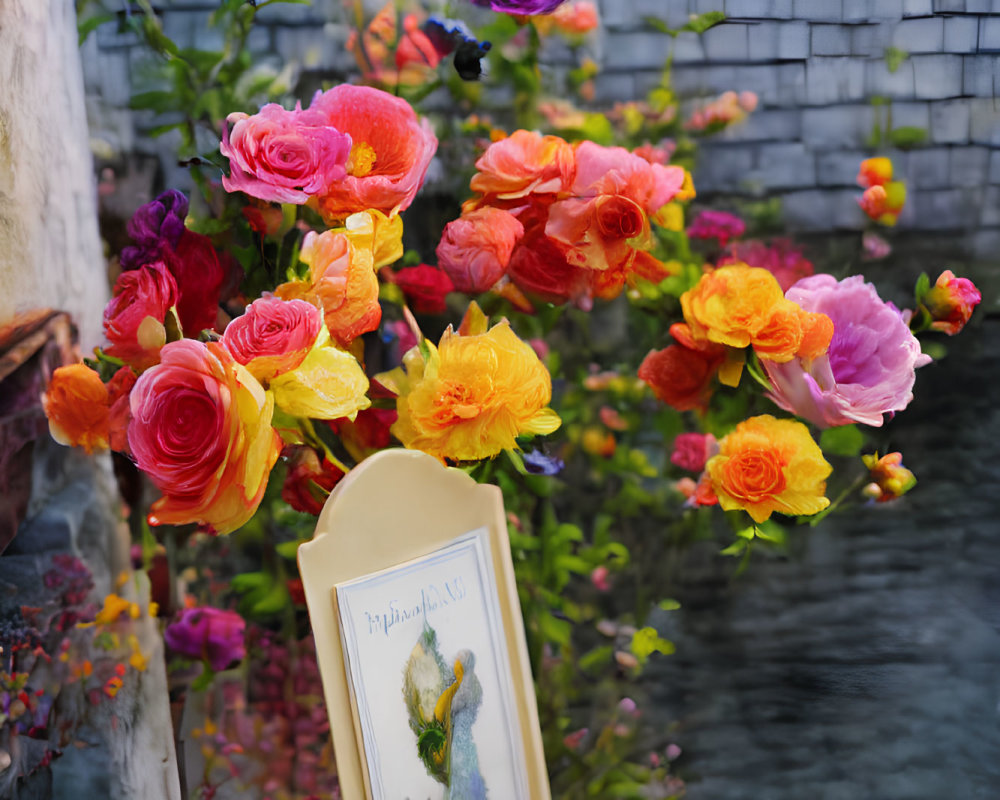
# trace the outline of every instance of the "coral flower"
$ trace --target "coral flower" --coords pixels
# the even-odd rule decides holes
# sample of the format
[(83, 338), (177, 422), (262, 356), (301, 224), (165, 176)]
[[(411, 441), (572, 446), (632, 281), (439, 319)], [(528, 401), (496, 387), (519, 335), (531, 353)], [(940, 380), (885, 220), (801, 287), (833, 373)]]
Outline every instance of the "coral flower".
[(882, 185), (874, 185), (868, 188), (858, 200), (859, 205), (866, 215), (881, 225), (890, 226), (895, 225), (905, 203), (906, 195), (906, 188), (903, 182), (893, 181)]
[(828, 427), (856, 422), (881, 427), (884, 414), (903, 410), (911, 401), (916, 368), (930, 361), (896, 310), (879, 298), (875, 288), (860, 276), (852, 276), (840, 282), (830, 275), (820, 274), (801, 280), (787, 292), (787, 297), (806, 310), (826, 314), (834, 325), (828, 352), (812, 359), (795, 358), (783, 364), (764, 359), (763, 363), (774, 389), (769, 396), (781, 407), (821, 427)]
[(274, 294), (283, 299), (305, 299), (323, 308), (325, 322), (332, 338), (338, 345), (346, 347), (359, 335), (377, 328), (381, 319), (381, 308), (378, 302), (379, 285), (375, 270), (396, 260), (402, 253), (402, 226), (400, 217), (388, 218), (376, 210), (351, 215), (346, 221), (344, 227), (306, 235), (299, 256), (302, 262), (310, 266), (309, 277), (303, 281), (292, 281), (278, 286)]
[(550, 208), (545, 233), (565, 251), (567, 261), (574, 266), (599, 271), (611, 269), (629, 271), (638, 250), (648, 250), (652, 243), (649, 218), (656, 214), (680, 192), (685, 179), (684, 168), (651, 163), (621, 147), (604, 147), (585, 140), (576, 148), (577, 173), (571, 190), (573, 197), (555, 202)]
[(858, 185), (866, 189), (875, 186), (883, 186), (893, 179), (893, 166), (891, 160), (885, 157), (875, 157), (862, 160), (857, 178)]
[(903, 466), (901, 453), (893, 452), (879, 458), (878, 454), (862, 456), (863, 462), (870, 472), (871, 483), (863, 490), (865, 494), (879, 502), (886, 502), (896, 499), (914, 487), (917, 481), (913, 473)]
[(274, 400), (251, 374), (231, 356), (221, 343), (206, 343), (185, 339), (167, 344), (161, 351), (161, 362), (140, 375), (130, 395), (132, 419), (128, 428), (128, 444), (139, 468), (148, 474), (163, 496), (153, 503), (148, 519), (151, 525), (198, 523), (217, 534), (231, 532), (251, 518), (262, 498), (270, 470), (280, 451), (280, 439), (270, 425)]
[(573, 182), (576, 167), (574, 151), (570, 144), (557, 136), (546, 136), (524, 130), (517, 130), (507, 137), (490, 145), (476, 163), (477, 173), (470, 181), (472, 191), (483, 194), (487, 199), (512, 200), (532, 195), (554, 195), (568, 191)]
[(938, 278), (934, 286), (928, 290), (920, 301), (932, 319), (931, 328), (953, 335), (961, 331), (968, 322), (976, 305), (981, 302), (981, 294), (971, 280), (956, 277), (951, 270), (945, 270)]
[(779, 420), (769, 414), (745, 420), (719, 442), (719, 454), (710, 458), (706, 467), (723, 510), (743, 509), (759, 524), (776, 512), (791, 515), (814, 515), (830, 505), (825, 495), (825, 480), (833, 470), (803, 423), (792, 420)]
[(439, 268), (424, 264), (402, 269), (391, 275), (389, 280), (399, 286), (413, 310), (419, 313), (440, 314), (446, 310), (446, 295), (455, 290), (453, 282), (446, 272)]
[(380, 381), (398, 390), (397, 406), (398, 418), (391, 430), (407, 448), (423, 450), (443, 460), (466, 461), (493, 457), (503, 449), (516, 447), (516, 437), (527, 434), (547, 434), (558, 428), (561, 419), (547, 405), (551, 397), (551, 378), (531, 347), (516, 336), (505, 321), (484, 332), (461, 335), (448, 328), (437, 347), (426, 342), (429, 354), (426, 362), (419, 349), (411, 350), (404, 359), (405, 376), (400, 369)]
[(48, 419), (51, 436), (60, 444), (81, 447), (88, 453), (108, 448), (110, 432), (109, 403), (109, 392), (97, 372), (83, 363), (58, 367), (53, 373), (47, 389), (43, 397), (43, 409)]
[(513, 214), (501, 209), (486, 206), (469, 211), (446, 225), (436, 251), (440, 266), (451, 279), (457, 290), (470, 293), (477, 293), (489, 290), (505, 273), (515, 246), (524, 233), (524, 227)]
[(276, 103), (264, 105), (253, 117), (238, 111), (227, 116), (220, 152), (230, 161), (230, 175), (222, 177), (223, 187), (229, 192), (239, 191), (262, 200), (303, 205), (312, 196), (323, 195), (346, 175), (347, 160), (352, 146), (351, 138), (331, 125), (326, 115), (317, 111), (296, 109), (290, 112)]
[(233, 611), (209, 607), (195, 607), (182, 610), (178, 619), (170, 623), (164, 631), (164, 642), (170, 650), (193, 659), (204, 659), (214, 671), (223, 670), (234, 662), (242, 660), (246, 654), (244, 640), (246, 623), (240, 615)]
[(230, 322), (223, 335), (223, 343), (236, 360), (245, 366), (254, 377), (261, 381), (266, 381), (298, 367), (312, 348), (323, 324), (322, 314), (315, 306), (302, 300), (285, 300), (268, 295), (251, 303), (243, 314)]
[(412, 107), (403, 99), (371, 87), (341, 84), (325, 92), (317, 92), (309, 108), (325, 115), (329, 124), (350, 136), (352, 143), (346, 177), (328, 189), (319, 200), (319, 208), (326, 219), (342, 219), (356, 212), (374, 208), (388, 215), (408, 208), (422, 184), (438, 143), (429, 121), (418, 118)]

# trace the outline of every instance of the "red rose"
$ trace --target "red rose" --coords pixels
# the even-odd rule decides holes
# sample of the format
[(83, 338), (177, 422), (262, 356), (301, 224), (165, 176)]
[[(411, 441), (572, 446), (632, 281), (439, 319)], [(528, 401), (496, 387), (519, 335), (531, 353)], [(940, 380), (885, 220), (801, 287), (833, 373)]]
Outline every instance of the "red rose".
[(722, 348), (710, 351), (693, 350), (678, 344), (673, 344), (662, 350), (650, 352), (639, 367), (638, 377), (649, 385), (659, 399), (679, 411), (704, 408), (710, 394), (710, 382), (724, 359)]
[(233, 264), (221, 260), (210, 239), (205, 236), (185, 229), (175, 249), (165, 248), (163, 256), (168, 268), (176, 280), (178, 291), (177, 312), (185, 337), (196, 338), (203, 329), (215, 330), (217, 324), (218, 310), (224, 289), (233, 289)]
[(157, 363), (160, 351), (166, 342), (165, 320), (168, 310), (178, 302), (178, 287), (172, 274), (161, 261), (121, 273), (116, 282), (112, 298), (104, 311), (104, 326), (109, 345), (106, 349), (107, 354), (120, 359), (140, 372)]
[(285, 448), (283, 455), (288, 459), (288, 469), (282, 489), (282, 499), (298, 511), (315, 515), (320, 514), (330, 492), (345, 474), (324, 457), (321, 461), (317, 451), (305, 445), (293, 445)]
[(416, 266), (399, 270), (390, 280), (400, 287), (413, 309), (418, 313), (440, 314), (446, 310), (445, 296), (455, 288), (450, 277), (442, 270), (426, 264), (421, 264)]

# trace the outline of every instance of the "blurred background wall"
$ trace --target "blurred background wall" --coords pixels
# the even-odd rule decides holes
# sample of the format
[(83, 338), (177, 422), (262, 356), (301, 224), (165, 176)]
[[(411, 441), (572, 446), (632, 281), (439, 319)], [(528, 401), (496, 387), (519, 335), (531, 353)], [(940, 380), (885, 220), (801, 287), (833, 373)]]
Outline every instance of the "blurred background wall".
[[(674, 44), (674, 85), (691, 102), (731, 89), (757, 92), (761, 104), (748, 120), (704, 142), (695, 178), (702, 200), (780, 198), (789, 231), (855, 238), (866, 222), (855, 203), (857, 162), (876, 151), (870, 136), (877, 123), (899, 146), (887, 150), (908, 185), (909, 199), (897, 227), (914, 253), (993, 262), (1000, 244), (1000, 0), (598, 0), (603, 24), (590, 49), (601, 65), (593, 108), (609, 107), (616, 101), (641, 98), (658, 80), (671, 40), (643, 20), (652, 15), (676, 28), (696, 12), (725, 11), (727, 19), (701, 36), (682, 33)], [(170, 138), (148, 139), (152, 116), (128, 110), (130, 94), (148, 70), (148, 56), (133, 37), (106, 23), (85, 41), (83, 55), (91, 138), (99, 163), (115, 166), (124, 183), (117, 196), (125, 215), (163, 186), (185, 185), (184, 170), (176, 165)], [(344, 46), (349, 33), (342, 0), (315, 0), (309, 5), (272, 5), (260, 11), (248, 45), (260, 63), (293, 64), (299, 76), (311, 81), (348, 79), (357, 67)], [(167, 35), (183, 45), (208, 49), (219, 45), (219, 33), (206, 25), (213, 0), (162, 0), (157, 6)], [(566, 69), (568, 50), (553, 46), (547, 53), (552, 70)]]

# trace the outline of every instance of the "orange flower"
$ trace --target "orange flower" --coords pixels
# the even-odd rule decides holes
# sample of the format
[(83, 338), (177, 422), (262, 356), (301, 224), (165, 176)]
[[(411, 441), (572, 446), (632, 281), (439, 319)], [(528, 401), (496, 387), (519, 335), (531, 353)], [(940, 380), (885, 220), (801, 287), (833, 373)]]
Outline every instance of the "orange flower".
[(389, 219), (375, 210), (350, 216), (343, 227), (318, 234), (311, 232), (305, 236), (299, 258), (311, 268), (306, 281), (292, 281), (278, 286), (274, 293), (284, 300), (305, 299), (322, 308), (326, 325), (333, 340), (345, 348), (357, 337), (378, 327), (381, 317), (381, 308), (378, 303), (379, 285), (375, 270), (397, 259), (402, 253), (401, 235), (402, 227), (399, 216)]
[(398, 418), (391, 431), (408, 448), (422, 450), (443, 460), (467, 461), (493, 457), (502, 450), (516, 447), (516, 437), (525, 434), (547, 434), (558, 428), (562, 420), (547, 405), (551, 398), (551, 378), (531, 347), (515, 335), (506, 320), (485, 331), (485, 318), (474, 303), (467, 317), (469, 333), (464, 336), (448, 328), (437, 347), (425, 341), (428, 354), (426, 360), (418, 347), (410, 350), (404, 358), (405, 375), (401, 369), (380, 377), (379, 381), (397, 393)]
[(638, 377), (649, 385), (658, 399), (679, 411), (705, 408), (711, 393), (710, 384), (724, 358), (723, 348), (713, 344), (706, 349), (691, 349), (680, 344), (673, 344), (660, 351), (651, 351), (644, 359), (638, 370)]
[(530, 194), (559, 194), (569, 190), (575, 174), (575, 156), (572, 146), (559, 137), (542, 135), (524, 130), (517, 130), (508, 137), (490, 145), (476, 163), (477, 173), (470, 182), (471, 189), (488, 197), (506, 200), (522, 198)]
[(883, 186), (893, 179), (893, 166), (891, 160), (885, 157), (876, 157), (862, 160), (856, 181), (863, 189), (875, 186)]
[(830, 505), (825, 495), (825, 480), (833, 470), (802, 422), (763, 415), (744, 420), (719, 443), (719, 454), (711, 458), (706, 466), (721, 506), (725, 511), (743, 509), (758, 523), (768, 519), (774, 511), (790, 515), (814, 515)]
[(859, 205), (866, 215), (880, 224), (887, 226), (894, 226), (905, 203), (906, 195), (906, 188), (904, 183), (897, 181), (892, 181), (881, 185), (874, 185), (865, 190), (862, 196), (858, 201)]
[(752, 345), (760, 356), (779, 362), (787, 362), (797, 355), (813, 358), (826, 351), (833, 334), (832, 324), (825, 315), (805, 312), (801, 307), (785, 298), (777, 281), (770, 271), (741, 264), (731, 264), (705, 274), (696, 286), (681, 296), (682, 310), (694, 339), (702, 339), (736, 348), (742, 348)]
[(887, 502), (898, 498), (915, 486), (917, 481), (914, 474), (902, 465), (902, 455), (898, 452), (889, 453), (879, 458), (877, 451), (874, 455), (862, 455), (863, 462), (870, 472), (871, 482), (863, 489), (863, 493), (879, 502)]
[(81, 447), (88, 453), (109, 448), (110, 427), (109, 392), (98, 373), (83, 363), (58, 368), (54, 372), (46, 392), (43, 396), (43, 407), (49, 422), (49, 427), (52, 437), (61, 444)]

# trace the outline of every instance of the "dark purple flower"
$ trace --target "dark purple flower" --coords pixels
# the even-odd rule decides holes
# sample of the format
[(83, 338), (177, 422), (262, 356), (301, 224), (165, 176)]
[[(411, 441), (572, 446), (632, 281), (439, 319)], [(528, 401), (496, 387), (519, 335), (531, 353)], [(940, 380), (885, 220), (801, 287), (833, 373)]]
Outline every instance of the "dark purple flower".
[(173, 651), (193, 659), (202, 659), (208, 662), (214, 671), (220, 671), (236, 661), (242, 660), (246, 654), (244, 642), (245, 621), (235, 611), (206, 607), (184, 609), (176, 620), (167, 626), (164, 635), (165, 644)]
[(127, 232), (136, 245), (123, 248), (120, 260), (123, 269), (130, 270), (159, 259), (165, 245), (175, 249), (185, 229), (184, 220), (188, 212), (188, 198), (179, 191), (171, 189), (161, 194), (154, 200), (140, 207), (127, 224)]
[(566, 0), (472, 0), (473, 4), (491, 9), (498, 12), (527, 15), (550, 14)]
[(526, 469), (529, 473), (551, 476), (558, 474), (564, 467), (564, 463), (560, 458), (547, 456), (539, 450), (536, 449), (523, 454), (523, 461)]

